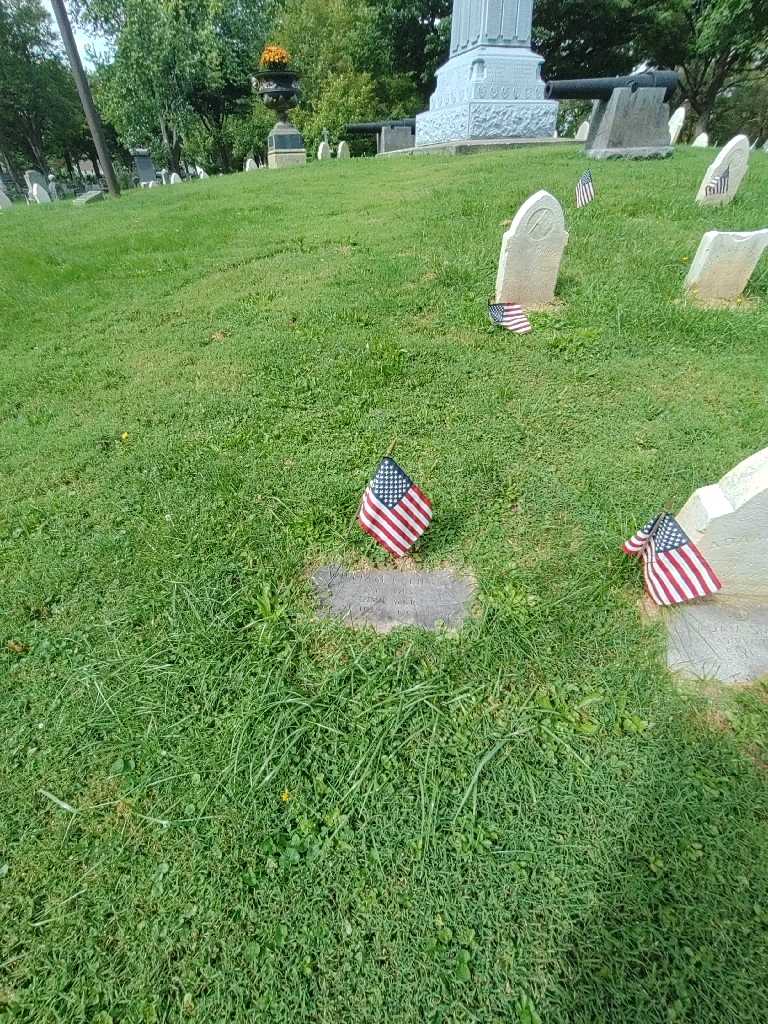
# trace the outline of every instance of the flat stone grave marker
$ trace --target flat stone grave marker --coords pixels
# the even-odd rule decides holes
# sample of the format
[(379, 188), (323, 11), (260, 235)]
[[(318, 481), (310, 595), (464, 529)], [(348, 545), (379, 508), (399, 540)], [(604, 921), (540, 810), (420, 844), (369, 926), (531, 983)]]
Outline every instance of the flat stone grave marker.
[(442, 628), (458, 629), (469, 615), (476, 588), (474, 580), (445, 569), (428, 571), (368, 570), (352, 571), (337, 565), (322, 566), (313, 574), (312, 581), (318, 596), (321, 617), (340, 619), (345, 625), (355, 628), (371, 626), (379, 632), (386, 633), (400, 626), (413, 626), (433, 631)]
[(668, 635), (668, 667), (690, 678), (713, 678), (725, 683), (745, 683), (768, 675), (768, 451), (767, 447), (740, 463), (716, 484), (701, 488), (692, 495), (677, 517), (679, 523), (719, 576), (724, 588), (716, 595), (672, 609), (665, 616)]
[(768, 229), (749, 232), (730, 232), (708, 231), (703, 237), (686, 278), (685, 287), (692, 299), (703, 304), (734, 300), (742, 294), (762, 254), (768, 245)]
[(590, 121), (584, 121), (579, 126), (574, 137), (575, 141), (580, 142), (586, 141), (589, 133), (590, 125)]
[(35, 182), (31, 188), (32, 197), (36, 203), (44, 205), (45, 204), (49, 204), (51, 201), (49, 194), (44, 187)]
[(320, 144), (318, 148), (317, 159), (319, 160), (330, 159), (332, 154), (330, 146), (328, 142), (324, 140)]
[[(737, 135), (727, 143), (717, 155), (707, 170), (703, 178), (696, 197), (696, 202), (701, 205), (724, 205), (730, 203), (735, 196), (748, 168), (749, 156), (750, 151), (748, 138), (744, 135)], [(719, 178), (728, 169), (728, 185), (726, 192), (707, 195), (707, 188), (715, 178)]]
[(343, 140), (339, 142), (337, 149), (337, 159), (341, 160), (346, 159), (350, 159), (351, 155), (349, 145), (346, 141)]
[(74, 201), (74, 205), (82, 206), (97, 202), (103, 201), (105, 197), (104, 193), (100, 190), (91, 190), (77, 197)]
[(669, 127), (670, 141), (672, 145), (676, 144), (682, 130), (686, 117), (686, 110), (684, 106), (679, 106), (673, 113), (669, 120)]
[(691, 144), (695, 148), (705, 148), (709, 146), (709, 135), (705, 132), (698, 134)]
[(523, 203), (503, 237), (496, 282), (496, 303), (509, 302), (520, 304), (525, 311), (543, 307), (552, 302), (563, 252), (569, 236), (565, 228), (563, 211), (557, 199), (545, 190), (540, 190)]

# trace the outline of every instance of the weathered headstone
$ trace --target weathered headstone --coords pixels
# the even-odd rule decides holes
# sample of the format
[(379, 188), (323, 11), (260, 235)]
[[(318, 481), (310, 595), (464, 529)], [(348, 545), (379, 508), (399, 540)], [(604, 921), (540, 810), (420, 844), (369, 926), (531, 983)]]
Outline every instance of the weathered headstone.
[(743, 292), (762, 254), (768, 245), (768, 229), (749, 232), (731, 232), (709, 231), (703, 237), (686, 278), (685, 288), (695, 300), (704, 303), (734, 300)]
[(31, 194), (34, 201), (38, 204), (49, 204), (51, 201), (50, 197), (46, 189), (35, 181), (31, 188)]
[(208, 179), (209, 177), (208, 173), (201, 166), (197, 165), (196, 170), (199, 179), (204, 180)]
[(680, 135), (686, 119), (686, 110), (685, 106), (679, 106), (673, 113), (669, 120), (668, 125), (670, 140), (672, 146), (676, 144)]
[(164, 168), (159, 171), (161, 178), (163, 185), (168, 185), (170, 182), (170, 173)]
[[(701, 205), (724, 205), (730, 203), (736, 194), (747, 170), (750, 150), (748, 138), (744, 135), (737, 135), (726, 144), (710, 165), (703, 178), (696, 197), (696, 202)], [(728, 171), (727, 190), (718, 192), (708, 188), (714, 181)]]
[(370, 626), (383, 634), (401, 626), (414, 626), (429, 630), (459, 628), (469, 614), (476, 587), (473, 579), (443, 569), (439, 570), (412, 572), (393, 570), (373, 570), (351, 571), (337, 565), (328, 565), (318, 570), (312, 578), (319, 600), (322, 616), (340, 619), (345, 625), (356, 628)]
[(250, 173), (258, 170), (258, 166), (254, 158), (248, 157), (245, 162), (244, 171)]
[(5, 192), (0, 188), (0, 210), (4, 210), (11, 209), (13, 205), (12, 202)]
[(590, 121), (584, 121), (579, 126), (573, 139), (578, 142), (584, 142), (588, 138), (590, 126)]
[(709, 146), (709, 135), (705, 132), (698, 134), (691, 144), (695, 148), (705, 148)]
[(138, 177), (140, 185), (145, 186), (152, 182), (156, 181), (156, 169), (152, 160), (150, 150), (145, 148), (137, 148), (129, 150), (133, 159), (135, 175)]
[(54, 174), (49, 174), (47, 190), (52, 201), (58, 201), (58, 187)]
[(182, 178), (178, 173), (174, 172), (170, 174), (169, 184), (174, 185), (182, 183)]
[(679, 523), (716, 572), (724, 587), (719, 594), (672, 610), (665, 616), (669, 639), (668, 664), (671, 669), (693, 678), (714, 678), (726, 683), (748, 682), (768, 674), (768, 452), (766, 448), (737, 465), (717, 484), (701, 488), (693, 494), (677, 517)]
[(343, 140), (339, 142), (337, 149), (337, 159), (341, 160), (345, 159), (349, 159), (351, 155), (349, 145), (346, 141)]
[(27, 189), (30, 195), (32, 194), (33, 187), (36, 183), (38, 185), (47, 192), (47, 182), (41, 173), (35, 170), (29, 170), (25, 172), (24, 176)]
[(496, 284), (496, 301), (518, 303), (526, 310), (548, 305), (553, 299), (562, 256), (568, 238), (562, 209), (558, 200), (542, 189), (523, 203), (503, 237)]
[(89, 205), (95, 202), (99, 202), (105, 200), (105, 194), (100, 190), (91, 190), (77, 197), (74, 201), (74, 205), (79, 206)]
[(331, 153), (331, 148), (328, 142), (327, 143), (324, 139), (320, 144), (318, 148), (317, 157), (318, 160), (330, 159), (332, 154)]

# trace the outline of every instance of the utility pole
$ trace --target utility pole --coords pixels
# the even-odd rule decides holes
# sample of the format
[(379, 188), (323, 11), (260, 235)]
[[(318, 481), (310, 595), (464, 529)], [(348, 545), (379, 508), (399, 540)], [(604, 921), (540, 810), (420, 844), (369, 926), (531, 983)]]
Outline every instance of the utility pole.
[(51, 0), (71, 69), (102, 170), (106, 179), (110, 194), (115, 198), (120, 197), (120, 188), (115, 175), (110, 155), (105, 142), (101, 120), (93, 101), (91, 90), (83, 67), (63, 0)]

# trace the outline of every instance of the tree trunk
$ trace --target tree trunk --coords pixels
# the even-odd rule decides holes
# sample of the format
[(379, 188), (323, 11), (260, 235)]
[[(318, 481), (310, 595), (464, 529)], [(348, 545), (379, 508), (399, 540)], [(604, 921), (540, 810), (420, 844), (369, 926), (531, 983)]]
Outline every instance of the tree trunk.
[(181, 169), (180, 165), (181, 147), (177, 132), (174, 127), (169, 126), (165, 116), (160, 116), (160, 127), (163, 144), (168, 154), (168, 169), (173, 173), (180, 174)]

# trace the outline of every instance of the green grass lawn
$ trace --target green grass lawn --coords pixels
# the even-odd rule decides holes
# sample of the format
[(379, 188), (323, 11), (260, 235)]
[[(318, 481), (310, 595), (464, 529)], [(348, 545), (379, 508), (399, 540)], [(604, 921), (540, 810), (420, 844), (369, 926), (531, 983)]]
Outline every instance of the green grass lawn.
[[(640, 572), (618, 549), (635, 527), (766, 445), (768, 261), (762, 262), (739, 309), (701, 312), (681, 302), (683, 276), (704, 231), (764, 228), (768, 206), (768, 157), (757, 152), (736, 202), (723, 210), (701, 210), (692, 201), (712, 151), (679, 150), (671, 161), (596, 165), (597, 203), (576, 212), (573, 191), (586, 160), (574, 148), (540, 148), (466, 157), (332, 163), (135, 193), (99, 206), (20, 209), (0, 215), (0, 618), (0, 1020), (16, 1022), (387, 1022), (764, 1024), (768, 1017), (768, 705), (759, 687), (711, 702), (679, 688), (664, 670), (662, 631), (639, 616)], [(414, 561), (474, 572), (480, 589), (477, 616), (456, 636), (402, 630), (386, 637), (313, 620), (308, 572), (323, 561), (384, 565), (389, 560), (352, 521), (367, 478), (394, 438), (396, 457), (433, 499), (437, 516)], [(532, 315), (535, 331), (524, 339), (491, 327), (486, 316), (504, 222), (539, 187), (561, 198), (570, 232), (554, 311)]]

